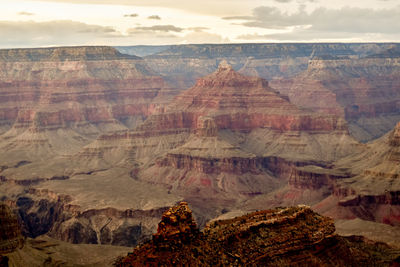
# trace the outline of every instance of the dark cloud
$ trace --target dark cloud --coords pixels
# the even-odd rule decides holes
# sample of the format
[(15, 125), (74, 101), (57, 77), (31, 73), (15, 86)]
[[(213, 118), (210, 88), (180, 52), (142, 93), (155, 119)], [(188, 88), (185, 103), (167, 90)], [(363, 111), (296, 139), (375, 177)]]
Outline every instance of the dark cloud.
[(139, 15), (135, 13), (131, 13), (133, 14), (125, 14), (124, 17), (138, 17)]
[(275, 7), (269, 7), (263, 6), (254, 9), (252, 17), (228, 17), (224, 19), (239, 20), (245, 20), (242, 25), (250, 27), (254, 27), (270, 29), (286, 29), (289, 27), (297, 27), (303, 31), (313, 33), (319, 32), (356, 33), (363, 33), (396, 34), (400, 32), (400, 25), (397, 20), (400, 18), (400, 7), (389, 9), (381, 9), (377, 10), (368, 8), (356, 8), (346, 7), (339, 9), (318, 8), (310, 13), (306, 12), (304, 7), (300, 7), (296, 12), (288, 14)]
[(23, 21), (19, 22), (11, 21), (0, 21), (0, 36), (2, 36), (1, 47), (27, 47), (38, 46), (61, 45), (80, 45), (92, 42), (95, 40), (107, 40), (113, 38), (124, 37), (124, 36), (111, 27), (105, 27), (97, 25), (92, 25), (74, 21), (51, 21), (43, 22)]
[(161, 20), (161, 17), (157, 15), (151, 15), (153, 16), (149, 16), (148, 19), (159, 20)]
[(181, 32), (185, 29), (183, 28), (177, 27), (173, 25), (154, 25), (156, 26), (144, 27), (139, 27), (133, 28), (128, 30), (128, 32), (138, 32), (143, 31), (148, 32), (146, 31), (159, 32)]
[(18, 15), (23, 16), (32, 16), (36, 14), (30, 12), (22, 11), (23, 12), (19, 12)]

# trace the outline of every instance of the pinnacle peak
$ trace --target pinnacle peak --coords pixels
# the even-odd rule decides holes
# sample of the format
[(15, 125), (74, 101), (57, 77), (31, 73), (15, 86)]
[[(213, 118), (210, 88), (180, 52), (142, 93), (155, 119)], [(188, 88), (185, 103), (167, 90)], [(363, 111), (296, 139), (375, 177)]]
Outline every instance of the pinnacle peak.
[(233, 70), (232, 66), (225, 60), (222, 60), (219, 64), (218, 70)]

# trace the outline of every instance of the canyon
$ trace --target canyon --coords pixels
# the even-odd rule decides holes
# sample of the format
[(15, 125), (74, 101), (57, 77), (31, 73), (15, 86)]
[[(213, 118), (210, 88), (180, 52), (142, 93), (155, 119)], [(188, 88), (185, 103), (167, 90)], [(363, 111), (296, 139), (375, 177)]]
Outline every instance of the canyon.
[[(334, 234), (334, 223), (312, 211), (333, 218), (340, 232), (352, 235), (374, 223), (374, 228), (396, 233), (392, 236), (365, 231), (368, 238), (395, 244), (400, 231), (399, 172), (400, 122), (399, 44), (366, 44), (255, 44), (116, 47), (67, 47), (0, 50), (0, 199), (13, 210), (21, 224), (21, 233), (29, 238), (19, 255), (29, 255), (41, 244), (58, 244), (60, 251), (49, 246), (54, 261), (63, 261), (66, 249), (84, 246), (101, 258), (101, 247), (105, 248), (110, 258), (126, 253), (126, 248), (154, 242), (163, 247), (164, 232), (154, 235), (159, 219), (172, 206), (185, 200), (189, 204), (199, 228), (191, 220), (189, 228), (190, 239), (202, 236), (197, 243), (217, 248), (220, 244), (210, 242), (203, 236), (206, 232), (218, 239), (227, 231), (247, 236), (246, 220), (265, 221), (261, 217), (281, 212), (295, 213), (314, 221), (327, 231), (323, 244), (326, 253), (339, 246), (348, 258), (348, 247), (366, 247), (362, 238), (340, 237)], [(242, 230), (211, 228), (219, 226), (209, 222), (216, 219), (227, 219), (240, 228), (240, 221), (244, 220)], [(254, 211), (299, 204), (309, 205), (312, 209), (301, 207), (257, 213)], [(296, 216), (284, 220), (283, 232), (292, 227), (286, 221), (303, 224)], [(252, 212), (255, 219), (231, 219)], [(324, 257), (315, 256), (315, 262), (324, 262)], [(313, 240), (303, 241), (314, 246), (319, 247)], [(38, 255), (37, 262), (46, 260)], [(14, 255), (15, 262), (21, 259)]]

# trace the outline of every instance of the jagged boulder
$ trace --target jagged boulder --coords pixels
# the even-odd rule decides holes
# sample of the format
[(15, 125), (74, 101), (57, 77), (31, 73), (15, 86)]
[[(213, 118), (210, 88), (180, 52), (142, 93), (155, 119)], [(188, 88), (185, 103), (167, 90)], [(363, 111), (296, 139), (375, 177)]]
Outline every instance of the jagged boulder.
[(157, 233), (153, 235), (153, 240), (154, 244), (162, 246), (170, 242), (169, 247), (172, 243), (177, 240), (181, 241), (188, 242), (198, 236), (199, 232), (197, 225), (192, 216), (192, 212), (188, 206), (188, 202), (181, 202), (180, 204), (169, 209), (163, 214), (161, 222), (159, 223)]

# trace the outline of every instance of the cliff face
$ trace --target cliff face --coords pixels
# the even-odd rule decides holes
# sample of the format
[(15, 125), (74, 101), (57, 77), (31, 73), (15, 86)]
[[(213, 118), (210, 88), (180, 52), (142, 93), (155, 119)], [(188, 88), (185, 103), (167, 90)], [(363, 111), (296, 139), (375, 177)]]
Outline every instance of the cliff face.
[(309, 61), (308, 67), (307, 71), (294, 79), (293, 84), (288, 92), (290, 98), (295, 104), (313, 109), (313, 110), (336, 114), (342, 114), (350, 124), (350, 130), (355, 137), (361, 140), (370, 140), (379, 137), (391, 129), (399, 119), (399, 106), (400, 96), (398, 90), (400, 84), (399, 77), (400, 68), (398, 54), (394, 54), (388, 57), (383, 54), (370, 57), (355, 59), (332, 59), (316, 58)]
[(0, 228), (0, 262), (2, 258), (1, 254), (2, 255), (12, 252), (18, 248), (22, 248), (23, 244), (24, 244), (24, 240), (21, 234), (21, 229), (17, 217), (7, 205), (1, 202), (0, 205), (0, 223), (1, 221)]
[[(143, 60), (134, 56), (123, 55), (113, 48), (107, 47), (67, 47), (59, 48), (0, 50), (0, 134), (2, 134), (0, 145), (7, 146), (9, 150), (24, 150), (28, 146), (38, 154), (44, 157), (46, 153), (54, 154), (70, 153), (75, 151), (95, 138), (101, 133), (135, 127), (167, 101), (174, 93), (172, 89), (167, 86), (163, 79), (148, 68)], [(28, 157), (19, 160), (32, 160)], [(63, 138), (63, 145), (59, 142)], [(21, 142), (25, 145), (22, 149)]]
[[(177, 207), (172, 208), (164, 214), (157, 233), (153, 236), (153, 240), (139, 246), (119, 263), (119, 266), (193, 265), (227, 265), (234, 266), (267, 264), (271, 266), (298, 265), (319, 266), (329, 264), (335, 265), (361, 263), (385, 265), (389, 266), (399, 252), (391, 251), (387, 245), (366, 243), (361, 237), (343, 238), (335, 234), (335, 228), (331, 219), (320, 216), (307, 207), (282, 208), (251, 213), (247, 215), (228, 220), (212, 221), (201, 233), (195, 226), (191, 217), (191, 212), (186, 203), (182, 203)], [(373, 252), (380, 249), (386, 252), (380, 253)], [(359, 254), (359, 250), (364, 252)], [(335, 253), (336, 257), (332, 257)]]
[[(167, 108), (165, 113), (150, 119), (151, 127), (158, 126), (158, 130), (169, 128), (195, 128), (199, 116), (212, 116), (218, 129), (225, 129), (249, 131), (253, 129), (263, 127), (283, 131), (325, 131), (346, 130), (343, 124), (334, 116), (317, 115), (305, 112), (289, 102), (287, 98), (269, 87), (267, 81), (259, 78), (241, 75), (225, 62), (222, 62), (216, 72), (198, 80), (195, 86), (177, 96)], [(141, 128), (146, 127), (146, 122)]]

